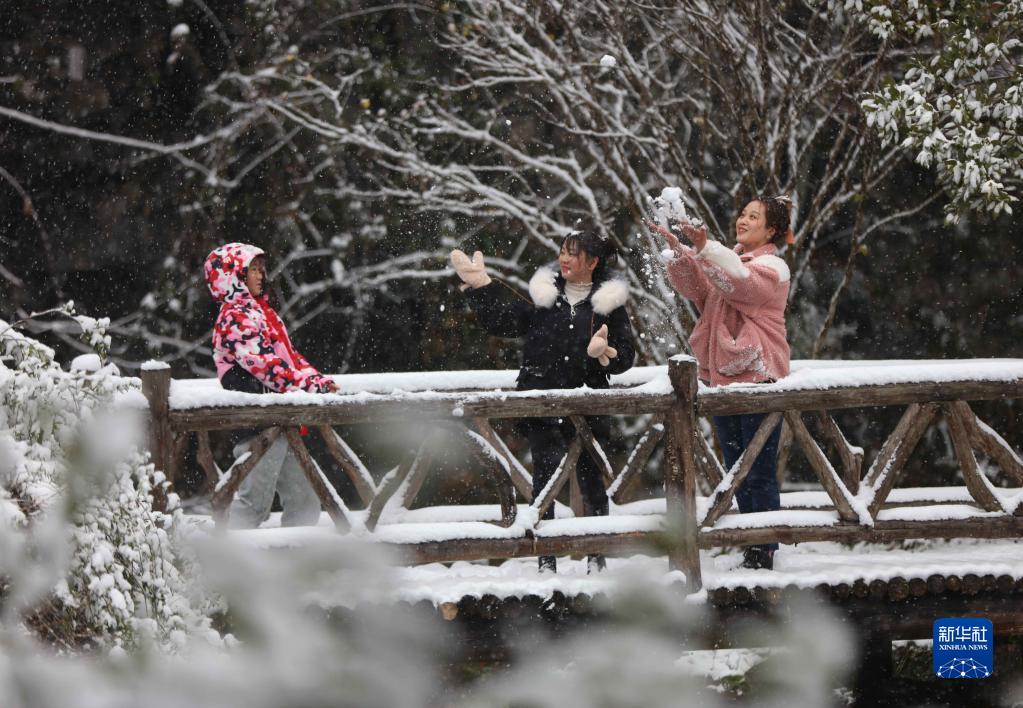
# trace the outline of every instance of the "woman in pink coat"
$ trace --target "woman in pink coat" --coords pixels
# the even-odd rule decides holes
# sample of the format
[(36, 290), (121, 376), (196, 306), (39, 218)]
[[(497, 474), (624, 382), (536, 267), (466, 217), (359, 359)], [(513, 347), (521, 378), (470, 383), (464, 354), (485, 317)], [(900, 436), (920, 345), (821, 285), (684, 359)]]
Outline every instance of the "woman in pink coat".
[[(681, 231), (691, 242), (693, 247), (684, 246), (671, 231), (655, 224), (649, 225), (664, 237), (674, 253), (666, 272), (671, 286), (696, 305), (701, 314), (689, 340), (698, 362), (700, 379), (713, 386), (774, 381), (789, 374), (790, 351), (786, 338), (785, 311), (789, 289), (789, 268), (777, 254), (780, 245), (791, 240), (790, 217), (792, 202), (787, 196), (769, 197), (759, 196), (749, 202), (738, 215), (735, 226), (736, 244), (733, 250), (708, 237), (706, 228), (683, 223)], [(780, 428), (774, 430), (736, 495), (741, 513), (776, 510), (781, 507), (776, 471)], [(716, 416), (714, 420), (727, 468), (732, 468), (752, 438), (766, 414)], [(776, 543), (745, 548), (743, 566), (751, 568), (772, 568)]]

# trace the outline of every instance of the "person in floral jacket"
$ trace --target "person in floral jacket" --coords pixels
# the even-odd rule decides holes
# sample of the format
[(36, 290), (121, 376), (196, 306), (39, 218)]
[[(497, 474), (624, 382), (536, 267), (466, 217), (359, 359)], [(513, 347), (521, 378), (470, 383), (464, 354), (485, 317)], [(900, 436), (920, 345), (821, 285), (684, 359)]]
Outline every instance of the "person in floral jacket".
[[(336, 382), (317, 371), (293, 346), (284, 325), (266, 296), (266, 260), (264, 250), (248, 244), (230, 243), (213, 250), (206, 258), (204, 272), (209, 291), (220, 304), (212, 339), (216, 369), (222, 386), (227, 389), (251, 393), (283, 392), (297, 390), (319, 393), (337, 392)], [(315, 524), (321, 511), (319, 498), (312, 489), (285, 438), (280, 436), (242, 483), (230, 510), (230, 524), (237, 528), (255, 528), (269, 516), (275, 493), (279, 494), (283, 510), (282, 526)], [(247, 431), (233, 448), (236, 458), (248, 450), (255, 431)]]

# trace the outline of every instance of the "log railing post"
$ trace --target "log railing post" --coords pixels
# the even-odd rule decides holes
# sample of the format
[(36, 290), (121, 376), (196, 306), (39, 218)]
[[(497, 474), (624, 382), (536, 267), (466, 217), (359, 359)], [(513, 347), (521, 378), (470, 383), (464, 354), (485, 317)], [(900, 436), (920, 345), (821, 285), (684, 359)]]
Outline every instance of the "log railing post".
[[(148, 403), (149, 413), (148, 438), (150, 455), (156, 469), (162, 472), (169, 482), (169, 489), (173, 490), (174, 480), (173, 438), (169, 420), (169, 394), (171, 378), (171, 370), (167, 363), (155, 361), (144, 362), (141, 371), (141, 390)], [(163, 487), (153, 486), (154, 509), (161, 511), (166, 509), (167, 498)]]
[(696, 514), (696, 485), (697, 481), (696, 444), (697, 363), (692, 357), (680, 355), (669, 360), (669, 376), (675, 395), (675, 400), (665, 418), (669, 466), (665, 481), (666, 509), (666, 525), (670, 532), (679, 535), (670, 546), (669, 561), (671, 569), (679, 569), (685, 573), (688, 592), (695, 592), (702, 588), (698, 538), (699, 529)]

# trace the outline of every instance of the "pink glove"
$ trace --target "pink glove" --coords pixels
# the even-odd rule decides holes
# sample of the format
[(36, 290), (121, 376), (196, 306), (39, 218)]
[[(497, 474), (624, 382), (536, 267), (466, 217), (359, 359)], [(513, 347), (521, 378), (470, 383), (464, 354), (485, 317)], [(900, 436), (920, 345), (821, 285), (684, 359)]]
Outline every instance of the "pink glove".
[(480, 251), (476, 251), (471, 260), (463, 251), (456, 249), (449, 254), (452, 265), (460, 279), (470, 288), (475, 289), (489, 284), (492, 280), (486, 272), (483, 260), (483, 255)]
[(587, 347), (587, 352), (590, 357), (597, 358), (600, 364), (605, 367), (609, 365), (611, 359), (617, 357), (617, 350), (608, 345), (608, 329), (605, 323), (593, 336)]

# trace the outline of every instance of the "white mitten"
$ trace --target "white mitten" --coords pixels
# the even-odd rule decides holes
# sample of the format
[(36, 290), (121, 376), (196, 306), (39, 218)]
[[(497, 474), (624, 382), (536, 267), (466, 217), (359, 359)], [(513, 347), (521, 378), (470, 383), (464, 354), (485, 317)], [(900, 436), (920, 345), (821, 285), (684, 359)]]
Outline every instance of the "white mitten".
[(476, 251), (471, 259), (461, 250), (455, 249), (449, 254), (452, 265), (460, 279), (470, 288), (475, 289), (489, 284), (491, 280), (484, 267), (483, 255), (480, 251)]
[(617, 357), (617, 350), (608, 345), (608, 329), (606, 323), (594, 334), (589, 343), (587, 349), (588, 355), (597, 359), (600, 364), (605, 367), (609, 365), (611, 359)]

